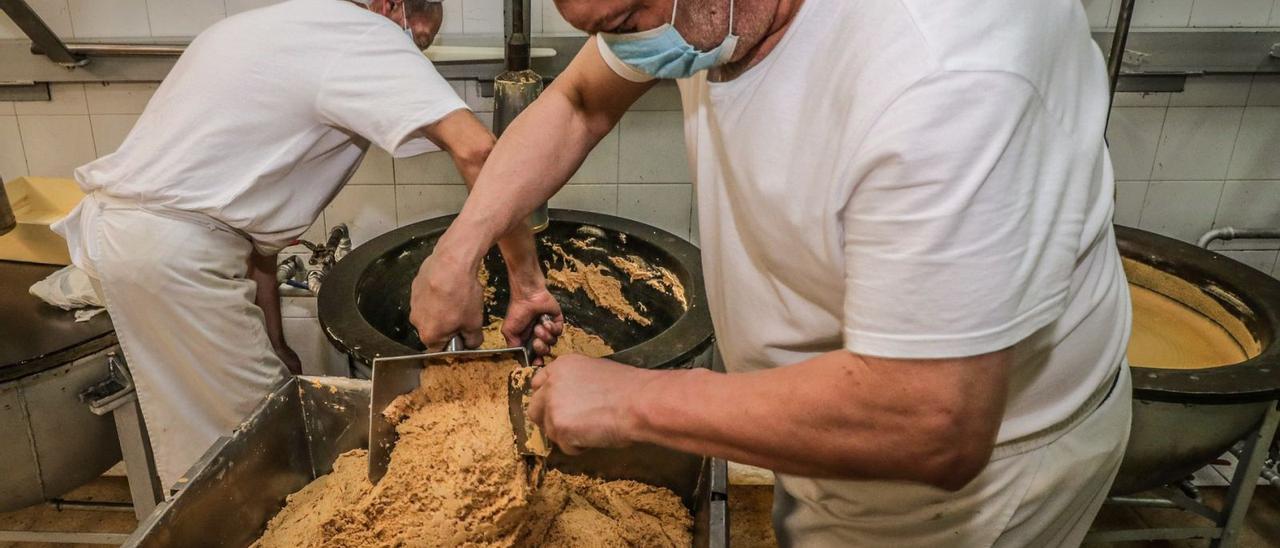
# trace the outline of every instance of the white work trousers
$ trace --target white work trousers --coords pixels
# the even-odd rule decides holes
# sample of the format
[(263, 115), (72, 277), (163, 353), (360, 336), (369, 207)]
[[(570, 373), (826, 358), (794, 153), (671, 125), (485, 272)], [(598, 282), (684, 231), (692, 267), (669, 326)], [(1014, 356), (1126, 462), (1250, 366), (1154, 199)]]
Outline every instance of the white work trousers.
[(1053, 433), (998, 448), (987, 468), (967, 486), (954, 493), (916, 483), (832, 481), (780, 476), (775, 487), (774, 523), (781, 547), (882, 547), (903, 548), (928, 547), (1027, 547), (1042, 548), (1079, 546), (1101, 506), (1116, 475), (1128, 439), (1131, 417), (1131, 381), (1128, 366), (1123, 367), (1112, 391), (1094, 410)]
[(286, 376), (288, 371), (273, 350), (265, 330), (264, 315), (254, 303), (256, 283), (246, 278), (251, 242), (215, 221), (190, 214), (171, 214), (90, 195), (58, 229), (66, 236), (78, 266), (97, 278), (136, 387), (161, 483), (168, 488), (178, 481), (220, 436), (229, 435)]

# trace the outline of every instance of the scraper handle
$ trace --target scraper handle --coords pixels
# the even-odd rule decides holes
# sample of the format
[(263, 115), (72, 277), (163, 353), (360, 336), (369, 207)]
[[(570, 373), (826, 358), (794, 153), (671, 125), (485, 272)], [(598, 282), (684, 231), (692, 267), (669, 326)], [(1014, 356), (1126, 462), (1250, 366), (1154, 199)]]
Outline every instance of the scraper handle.
[(452, 337), (447, 344), (444, 350), (446, 352), (456, 352), (465, 350), (465, 345), (464, 340), (461, 334), (457, 334)]

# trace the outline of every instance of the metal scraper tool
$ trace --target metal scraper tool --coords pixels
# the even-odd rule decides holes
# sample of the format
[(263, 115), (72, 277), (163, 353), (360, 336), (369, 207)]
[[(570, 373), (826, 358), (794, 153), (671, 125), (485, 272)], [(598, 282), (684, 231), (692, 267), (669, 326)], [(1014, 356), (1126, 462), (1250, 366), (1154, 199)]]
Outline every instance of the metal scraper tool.
[[(465, 350), (460, 336), (455, 336), (449, 343), (444, 351), (438, 352), (394, 357), (378, 358), (374, 359), (370, 413), (368, 468), (368, 477), (371, 483), (377, 484), (385, 474), (397, 440), (395, 426), (382, 414), (397, 397), (412, 391), (419, 387), (421, 373), (424, 368), (436, 366), (449, 366), (455, 358), (499, 357), (514, 359), (519, 365), (511, 375), (530, 370), (532, 353), (527, 346), (492, 350), (488, 349)], [(549, 453), (549, 445), (539, 429), (534, 428), (535, 447), (540, 440), (548, 450), (541, 454), (531, 453), (525, 447), (530, 445), (523, 404), (519, 412), (519, 424), (512, 415), (514, 437), (517, 441), (517, 450), (520, 454), (540, 458)], [(512, 384), (509, 379), (509, 403), (511, 398)]]

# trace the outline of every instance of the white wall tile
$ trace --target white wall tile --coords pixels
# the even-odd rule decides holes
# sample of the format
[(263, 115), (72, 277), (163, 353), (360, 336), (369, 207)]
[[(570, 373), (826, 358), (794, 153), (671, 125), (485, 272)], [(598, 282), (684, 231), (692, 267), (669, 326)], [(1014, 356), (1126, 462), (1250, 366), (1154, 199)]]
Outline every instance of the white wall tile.
[(1150, 183), (1138, 227), (1185, 241), (1193, 244), (1201, 235), (1212, 227), (1223, 185), (1222, 181), (1158, 181)]
[(15, 116), (0, 116), (0, 179), (7, 180), (22, 176), (28, 175), (27, 163), (17, 120)]
[(1115, 172), (1115, 178), (1121, 180), (1146, 180), (1150, 178), (1164, 122), (1166, 108), (1129, 108), (1113, 108), (1107, 131), (1107, 140)]
[(1225, 178), (1240, 125), (1243, 108), (1170, 107), (1167, 113), (1152, 175), (1153, 180), (1200, 180)]
[[(27, 0), (30, 5), (55, 34), (64, 39), (75, 36), (68, 7), (67, 0)], [(25, 38), (25, 34), (20, 34), (19, 37)]]
[(679, 88), (672, 80), (663, 80), (654, 85), (650, 90), (643, 95), (630, 107), (630, 111), (644, 111), (648, 110), (669, 111), (680, 111), (682, 107)]
[(1169, 105), (1174, 107), (1183, 106), (1246, 106), (1252, 83), (1252, 77), (1248, 75), (1211, 75), (1213, 76), (1188, 77), (1183, 93), (1171, 93)]
[(444, 14), (440, 34), (459, 34), (463, 33), (463, 0), (444, 0)]
[(1236, 250), (1224, 250), (1219, 253), (1242, 263), (1264, 273), (1270, 274), (1276, 266), (1277, 256), (1280, 252), (1276, 250), (1248, 250), (1244, 251)]
[(1184, 27), (1188, 25), (1192, 9), (1192, 0), (1137, 0), (1134, 8), (1133, 23), (1134, 27)]
[(566, 185), (548, 201), (551, 208), (580, 210), (615, 215), (618, 211), (618, 185), (608, 184), (595, 184), (591, 185)]
[(494, 100), (492, 96), (488, 97), (481, 96), (478, 83), (472, 79), (464, 82), (454, 82), (454, 84), (463, 84), (463, 97), (469, 108), (478, 113), (491, 113), (494, 109)]
[(428, 219), (459, 213), (468, 195), (465, 186), (457, 185), (403, 185), (396, 188), (398, 226), (404, 226)]
[(1082, 0), (1089, 23), (1092, 28), (1101, 28), (1107, 26), (1111, 12), (1117, 0)]
[(1218, 227), (1232, 226), (1238, 228), (1280, 228), (1280, 181), (1226, 181), (1213, 226)]
[(1274, 0), (1273, 5), (1270, 16), (1267, 23), (1267, 26), (1280, 26), (1280, 7), (1275, 4), (1280, 4), (1280, 0)]
[(559, 12), (552, 0), (546, 0), (543, 9), (543, 28), (544, 33), (552, 34), (571, 35), (581, 35), (585, 33), (575, 28), (567, 22)]
[(84, 88), (83, 84), (75, 83), (73, 84), (50, 84), (50, 91), (51, 101), (22, 101), (13, 103), (17, 115), (63, 115), (84, 114), (88, 113)]
[(620, 126), (619, 183), (668, 182), (690, 182), (690, 178), (683, 133), (682, 114), (678, 112), (629, 112), (622, 117)]
[(31, 116), (17, 116), (30, 175), (38, 176), (70, 178), (76, 168), (95, 159), (96, 155), (89, 116), (48, 115), (35, 115)]
[(91, 83), (83, 84), (88, 111), (91, 114), (141, 114), (157, 88), (158, 83)]
[(102, 115), (91, 115), (90, 118), (97, 156), (101, 157), (116, 151), (123, 142), (137, 121), (139, 115), (129, 114), (106, 114)]
[(1195, 0), (1190, 19), (1190, 25), (1194, 27), (1258, 27), (1266, 25), (1272, 10), (1273, 0)]
[(1259, 74), (1254, 76), (1248, 101), (1248, 106), (1280, 106), (1280, 75), (1264, 74)]
[(283, 0), (225, 0), (226, 13), (228, 16), (278, 3)]
[(552, 3), (551, 0), (530, 0), (530, 14), (531, 32), (534, 34), (544, 34), (543, 15), (544, 3)]
[[(328, 342), (319, 323), (317, 318), (293, 318), (282, 318), (282, 330), (287, 343), (298, 355), (301, 362), (304, 374), (311, 375), (345, 376), (349, 374), (346, 357)], [(315, 302), (314, 296), (301, 299)]]
[(146, 0), (68, 0), (69, 13), (76, 37), (85, 38), (149, 37), (151, 33), (148, 18)]
[(581, 166), (569, 180), (569, 184), (586, 184), (613, 183), (618, 181), (619, 136), (619, 129), (616, 127), (606, 135), (588, 155)]
[(1112, 107), (1164, 107), (1169, 104), (1171, 93), (1157, 92), (1117, 92), (1112, 103)]
[(226, 6), (223, 0), (148, 0), (148, 7), (150, 23), (153, 36), (170, 37), (192, 37), (226, 16)]
[(0, 40), (17, 39), (25, 39), (26, 37), (24, 33), (6, 16), (0, 13)]
[(692, 184), (676, 184), (630, 185), (619, 185), (618, 215), (649, 224), (673, 233), (685, 239), (689, 239), (692, 202)]
[(375, 145), (371, 145), (361, 164), (348, 183), (353, 184), (395, 184), (393, 160), (390, 154)]
[(464, 185), (465, 181), (457, 170), (450, 155), (442, 150), (405, 158), (398, 158), (394, 159), (395, 180), (396, 184), (447, 184)]
[(467, 34), (503, 34), (503, 2), (496, 0), (465, 0), (462, 6), (463, 32)]
[(343, 188), (329, 205), (324, 209), (324, 217), (326, 224), (326, 233), (338, 224), (346, 223), (350, 231), (353, 246), (357, 246), (396, 227), (396, 206), (395, 187), (391, 185), (348, 185)]
[(1147, 181), (1116, 181), (1115, 209), (1113, 220), (1116, 224), (1133, 227), (1139, 226), (1141, 214), (1149, 184)]
[(1228, 175), (1232, 179), (1280, 179), (1280, 154), (1277, 154), (1277, 147), (1280, 143), (1280, 107), (1248, 107), (1245, 112)]

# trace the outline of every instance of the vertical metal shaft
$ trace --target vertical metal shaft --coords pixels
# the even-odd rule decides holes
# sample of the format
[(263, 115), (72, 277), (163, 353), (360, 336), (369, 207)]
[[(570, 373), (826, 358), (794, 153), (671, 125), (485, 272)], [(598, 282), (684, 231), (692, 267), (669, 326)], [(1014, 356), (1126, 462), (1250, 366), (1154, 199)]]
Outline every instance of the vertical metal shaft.
[(1108, 62), (1108, 71), (1111, 97), (1113, 103), (1119, 79), (1134, 9), (1135, 0), (1121, 0), (1116, 27), (1113, 36)]
[[(543, 81), (540, 75), (530, 69), (531, 62), (530, 55), (530, 0), (505, 0), (504, 12), (505, 18), (505, 65), (506, 71), (496, 77), (494, 83), (494, 109), (493, 132), (500, 136), (515, 118), (536, 99), (543, 89)], [(539, 232), (545, 229), (549, 222), (547, 207), (545, 203), (534, 210), (526, 222), (532, 231)]]

